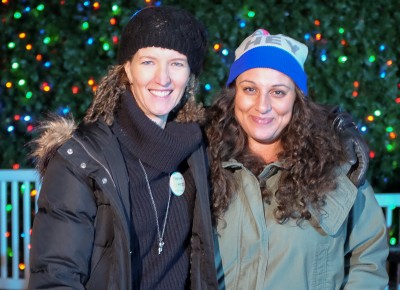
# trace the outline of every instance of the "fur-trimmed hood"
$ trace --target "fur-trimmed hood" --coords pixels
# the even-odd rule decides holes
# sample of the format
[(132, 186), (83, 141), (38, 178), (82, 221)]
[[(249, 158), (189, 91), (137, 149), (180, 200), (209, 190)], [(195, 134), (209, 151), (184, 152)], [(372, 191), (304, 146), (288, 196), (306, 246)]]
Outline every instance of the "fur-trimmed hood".
[(72, 118), (66, 118), (56, 115), (52, 115), (49, 119), (44, 121), (40, 123), (36, 130), (40, 133), (40, 136), (32, 141), (30, 144), (32, 145), (33, 149), (31, 156), (35, 160), (36, 167), (39, 172), (41, 177), (43, 177), (47, 167), (49, 161), (55, 154), (58, 148), (68, 140), (72, 137), (73, 132), (77, 129), (77, 125)]

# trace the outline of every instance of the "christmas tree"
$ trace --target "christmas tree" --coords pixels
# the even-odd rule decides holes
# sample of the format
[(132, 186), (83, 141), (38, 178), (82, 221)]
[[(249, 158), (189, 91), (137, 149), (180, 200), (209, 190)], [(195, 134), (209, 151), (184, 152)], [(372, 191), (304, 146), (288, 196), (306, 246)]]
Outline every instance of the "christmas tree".
[(233, 60), (235, 49), (245, 37), (258, 28), (265, 28), (272, 34), (284, 33), (305, 43), (309, 46), (309, 54), (305, 69), (308, 73), (310, 97), (320, 103), (338, 105), (351, 114), (370, 147), (370, 163), (368, 177), (377, 192), (400, 191), (400, 152), (398, 135), (400, 130), (400, 82), (399, 63), (400, 49), (397, 42), (400, 31), (400, 14), (396, 2), (391, 0), (369, 1), (343, 0), (322, 3), (318, 0), (302, 1), (290, 0), (238, 1), (206, 0), (188, 1), (66, 1), (23, 1), (2, 0), (0, 7), (1, 22), (0, 133), (0, 168), (29, 168), (34, 166), (28, 156), (29, 149), (27, 145), (35, 134), (35, 127), (50, 112), (62, 115), (72, 115), (79, 121), (90, 102), (98, 83), (109, 67), (115, 63), (121, 29), (135, 11), (149, 5), (170, 5), (179, 6), (190, 11), (207, 26), (210, 38), (209, 50), (201, 79), (198, 100), (210, 106), (216, 93), (225, 83), (229, 67)]

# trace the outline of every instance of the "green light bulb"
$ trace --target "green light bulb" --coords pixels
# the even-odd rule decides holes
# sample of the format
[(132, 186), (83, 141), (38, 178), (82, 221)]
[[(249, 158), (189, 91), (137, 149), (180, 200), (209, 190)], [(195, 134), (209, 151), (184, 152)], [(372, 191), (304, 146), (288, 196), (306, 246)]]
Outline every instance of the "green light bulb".
[(12, 210), (12, 205), (11, 204), (7, 204), (6, 207), (6, 211), (9, 212)]
[(110, 45), (108, 43), (104, 43), (103, 46), (103, 50), (107, 51), (110, 50)]
[(344, 63), (348, 60), (347, 56), (341, 56), (338, 58), (338, 62), (340, 63)]
[(119, 13), (120, 9), (121, 8), (117, 5), (115, 3), (112, 7), (112, 10), (114, 14), (115, 14)]
[(376, 59), (374, 55), (371, 55), (369, 58), (369, 62), (374, 62)]
[(82, 30), (87, 30), (89, 27), (89, 23), (88, 22), (84, 22), (83, 24), (82, 22)]
[(49, 44), (51, 42), (51, 38), (49, 37), (45, 37), (43, 41), (44, 44)]
[(22, 16), (22, 14), (18, 11), (17, 10), (14, 14), (14, 18), (16, 19), (20, 19)]
[(45, 8), (44, 4), (41, 4), (39, 5), (35, 8), (39, 11), (43, 11)]

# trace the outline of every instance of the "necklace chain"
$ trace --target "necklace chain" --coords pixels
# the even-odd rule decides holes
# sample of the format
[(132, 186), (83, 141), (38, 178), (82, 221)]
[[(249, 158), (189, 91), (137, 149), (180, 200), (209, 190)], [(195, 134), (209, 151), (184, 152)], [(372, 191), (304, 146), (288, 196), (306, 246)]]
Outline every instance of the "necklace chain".
[(161, 254), (163, 247), (165, 243), (163, 239), (165, 231), (167, 219), (169, 211), (171, 196), (171, 190), (169, 186), (168, 201), (166, 212), (164, 219), (163, 226), (162, 230), (160, 231), (159, 221), (158, 214), (154, 199), (150, 185), (146, 171), (140, 159), (139, 158), (139, 162), (142, 169), (145, 177), (146, 183), (151, 200), (154, 212), (155, 212), (155, 216), (157, 228), (158, 238), (158, 254)]

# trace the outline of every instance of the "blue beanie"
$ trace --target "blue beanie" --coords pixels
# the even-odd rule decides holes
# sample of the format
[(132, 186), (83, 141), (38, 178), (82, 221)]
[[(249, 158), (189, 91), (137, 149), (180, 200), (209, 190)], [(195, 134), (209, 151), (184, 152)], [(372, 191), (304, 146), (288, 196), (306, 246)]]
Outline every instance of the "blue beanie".
[(303, 91), (304, 95), (308, 95), (307, 84), (307, 76), (304, 70), (304, 63), (307, 57), (308, 51), (308, 46), (282, 34), (274, 35), (270, 35), (265, 29), (258, 29), (251, 35), (247, 37), (235, 51), (235, 60), (230, 69), (228, 80), (226, 84), (228, 86), (241, 74), (246, 71), (255, 68), (270, 68), (281, 72), (290, 77), (299, 88)]

